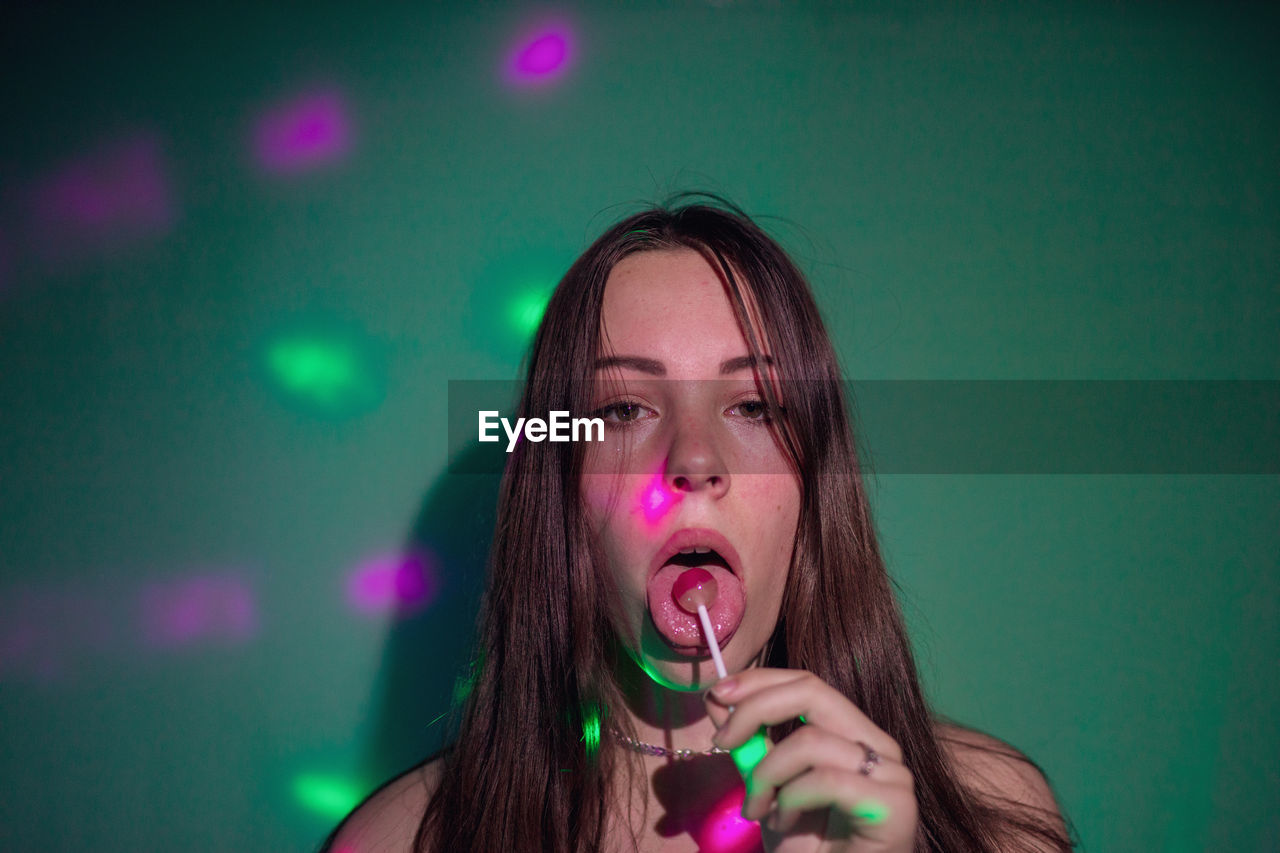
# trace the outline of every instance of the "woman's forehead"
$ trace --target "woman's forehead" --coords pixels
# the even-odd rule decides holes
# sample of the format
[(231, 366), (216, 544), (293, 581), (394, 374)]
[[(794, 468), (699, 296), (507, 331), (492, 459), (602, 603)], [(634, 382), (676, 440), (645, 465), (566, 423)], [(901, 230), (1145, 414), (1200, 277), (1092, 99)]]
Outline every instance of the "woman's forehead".
[[(717, 362), (750, 353), (725, 278), (700, 252), (684, 248), (646, 251), (627, 256), (615, 266), (606, 283), (602, 308), (602, 355), (630, 355), (663, 356), (682, 363), (697, 360)], [(753, 300), (740, 275), (736, 277), (750, 306)]]

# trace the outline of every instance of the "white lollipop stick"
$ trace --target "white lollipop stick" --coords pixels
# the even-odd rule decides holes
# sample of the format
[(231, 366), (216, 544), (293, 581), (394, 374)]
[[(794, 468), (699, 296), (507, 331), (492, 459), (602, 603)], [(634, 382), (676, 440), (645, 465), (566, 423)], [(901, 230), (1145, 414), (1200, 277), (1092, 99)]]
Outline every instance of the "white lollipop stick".
[(723, 680), (728, 675), (715, 634), (712, 627), (705, 604), (698, 604), (697, 611), (705, 637), (711, 653), (718, 678)]

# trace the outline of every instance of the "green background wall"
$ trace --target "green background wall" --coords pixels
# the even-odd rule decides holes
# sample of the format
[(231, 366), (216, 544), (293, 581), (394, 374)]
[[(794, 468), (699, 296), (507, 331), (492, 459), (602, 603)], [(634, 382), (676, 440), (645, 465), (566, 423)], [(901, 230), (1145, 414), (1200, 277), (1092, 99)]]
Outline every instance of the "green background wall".
[[(0, 20), (0, 716), (0, 848), (7, 850), (309, 850), (364, 791), (439, 745), (475, 610), (493, 478), (446, 474), (447, 381), (514, 377), (528, 336), (520, 319), (598, 232), (642, 203), (688, 187), (721, 191), (766, 221), (811, 275), (849, 375), (861, 379), (1280, 379), (1280, 79), (1277, 14), (1257, 6), (1084, 3), (994, 6), (697, 2), (658, 4), (408, 4), (372, 11), (327, 6), (307, 12), (220, 6), (202, 11), (9, 8)], [(1012, 741), (1043, 765), (1088, 851), (1280, 849), (1278, 708), (1280, 483), (1271, 475), (881, 475), (871, 484), (887, 557), (899, 582), (931, 696), (944, 713)], [(573, 33), (568, 67), (543, 85), (513, 85), (501, 71), (512, 51), (549, 19)], [(408, 551), (420, 555), (425, 600), (397, 607), (350, 588)], [(313, 105), (292, 166), (254, 148), (262, 122)]]

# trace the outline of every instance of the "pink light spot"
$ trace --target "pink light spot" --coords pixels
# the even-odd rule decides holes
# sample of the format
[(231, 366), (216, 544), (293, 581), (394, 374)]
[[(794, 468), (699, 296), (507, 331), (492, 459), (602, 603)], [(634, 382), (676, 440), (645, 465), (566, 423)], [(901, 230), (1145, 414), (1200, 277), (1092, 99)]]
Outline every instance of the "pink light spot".
[(165, 234), (171, 229), (176, 218), (160, 142), (152, 135), (139, 134), (124, 140), (107, 144), (71, 160), (34, 183), (31, 198), (31, 223), (33, 243), (45, 260), (60, 260), (86, 253), (97, 253)]
[(667, 488), (663, 475), (660, 471), (652, 477), (642, 490), (639, 498), (640, 506), (646, 521), (652, 524), (657, 524), (676, 505), (678, 496)]
[(543, 75), (551, 72), (563, 65), (567, 57), (567, 44), (565, 38), (560, 33), (550, 33), (539, 38), (525, 48), (517, 58), (516, 65), (519, 70), (527, 74), (536, 75)]
[(508, 77), (511, 82), (523, 86), (544, 84), (558, 78), (567, 70), (573, 56), (573, 41), (570, 29), (561, 23), (538, 28), (532, 34), (521, 38), (508, 63)]
[(253, 594), (242, 579), (226, 575), (205, 575), (149, 584), (140, 591), (143, 635), (152, 646), (163, 647), (183, 646), (198, 642), (240, 642), (253, 635), (257, 628), (257, 614)]
[(763, 849), (759, 825), (742, 817), (741, 809), (745, 796), (745, 787), (740, 782), (715, 804), (697, 829), (692, 833), (700, 849), (709, 853), (746, 853)]
[(423, 552), (415, 552), (408, 554), (385, 555), (370, 560), (353, 571), (347, 582), (347, 597), (353, 607), (363, 613), (373, 615), (395, 612), (403, 615), (426, 608), (433, 601), (438, 590), (438, 575), (433, 557)]
[(253, 147), (256, 161), (264, 171), (275, 174), (297, 174), (332, 164), (344, 158), (351, 151), (352, 135), (345, 102), (336, 91), (325, 91), (302, 96), (270, 109), (260, 117), (253, 131)]

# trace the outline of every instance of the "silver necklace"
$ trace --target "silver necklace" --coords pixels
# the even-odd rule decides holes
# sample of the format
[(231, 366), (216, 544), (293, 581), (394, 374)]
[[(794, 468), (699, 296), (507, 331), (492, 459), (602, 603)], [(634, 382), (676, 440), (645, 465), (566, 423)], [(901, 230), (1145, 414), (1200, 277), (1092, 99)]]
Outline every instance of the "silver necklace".
[(642, 754), (659, 757), (667, 757), (679, 760), (685, 760), (697, 757), (724, 754), (728, 754), (729, 750), (715, 746), (706, 750), (678, 749), (670, 749), (631, 738), (614, 728), (611, 733), (624, 745), (631, 750)]

